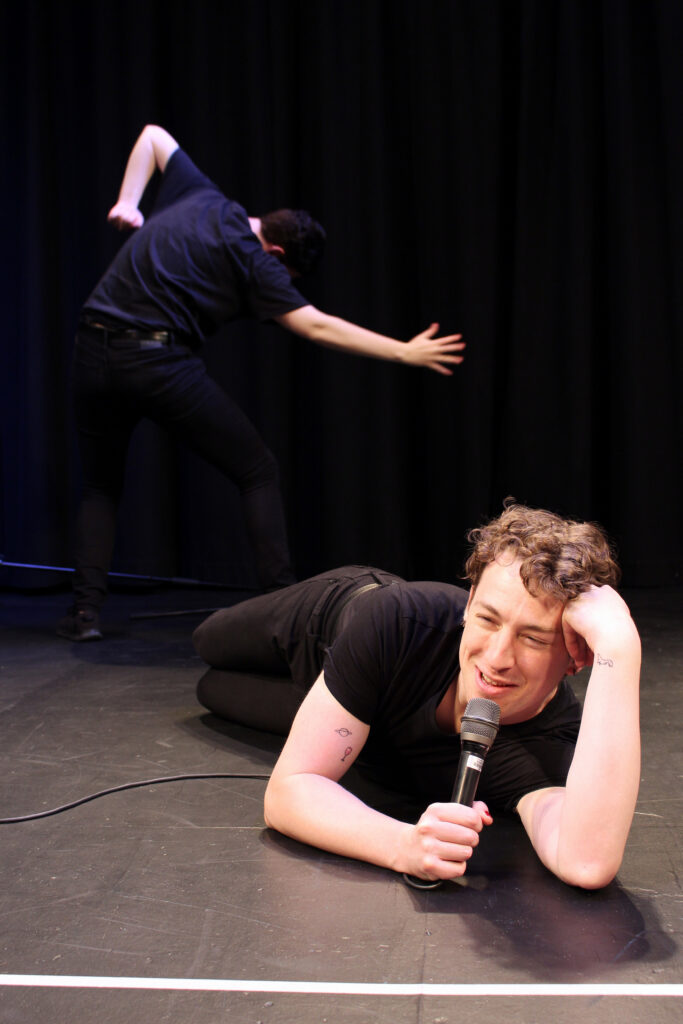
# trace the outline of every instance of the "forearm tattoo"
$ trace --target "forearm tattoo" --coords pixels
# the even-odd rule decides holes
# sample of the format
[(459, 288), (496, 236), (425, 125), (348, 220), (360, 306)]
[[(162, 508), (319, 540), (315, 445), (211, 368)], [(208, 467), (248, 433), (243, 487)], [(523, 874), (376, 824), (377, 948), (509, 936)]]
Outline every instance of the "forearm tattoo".
[(596, 651), (597, 664), (606, 666), (612, 668), (614, 664), (613, 660), (602, 656)]
[(351, 731), (344, 727), (333, 730), (338, 733), (342, 737), (347, 737), (351, 735)]

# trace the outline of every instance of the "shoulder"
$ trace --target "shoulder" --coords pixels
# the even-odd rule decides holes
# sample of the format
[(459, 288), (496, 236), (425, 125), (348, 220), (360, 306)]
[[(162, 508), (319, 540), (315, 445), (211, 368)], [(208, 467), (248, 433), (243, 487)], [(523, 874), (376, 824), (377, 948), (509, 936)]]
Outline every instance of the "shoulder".
[(460, 588), (447, 584), (397, 582), (366, 596), (361, 613), (356, 614), (327, 651), (324, 668), (326, 681), (334, 695), (364, 721), (371, 721), (376, 708), (386, 694), (402, 692), (408, 687), (411, 691), (430, 691), (441, 688), (451, 679), (456, 669), (463, 612), (468, 594)]
[(169, 159), (164, 172), (164, 176), (181, 177), (191, 180), (196, 184), (212, 189), (218, 192), (221, 191), (215, 183), (206, 175), (202, 172), (190, 157), (182, 148), (178, 148), (173, 153)]
[(436, 625), (442, 622), (450, 627), (455, 620), (460, 624), (468, 598), (468, 591), (461, 587), (444, 582), (418, 581), (399, 584), (397, 588), (397, 597), (400, 602), (403, 615), (425, 620)]
[(248, 288), (247, 299), (251, 315), (261, 321), (273, 320), (277, 317), (309, 304), (293, 284), (286, 267), (273, 255), (264, 251), (256, 236), (252, 235), (247, 239), (243, 239), (239, 242), (246, 257), (246, 268)]
[(176, 202), (191, 192), (203, 190), (214, 193), (218, 197), (224, 198), (223, 194), (216, 184), (200, 170), (184, 150), (178, 148), (171, 155), (162, 174), (160, 187), (154, 207), (154, 213)]
[(382, 589), (372, 603), (373, 616), (378, 629), (388, 630), (392, 626), (400, 631), (409, 633), (413, 630), (423, 630), (449, 633), (462, 624), (463, 613), (467, 603), (468, 592), (461, 587), (439, 582), (419, 581), (415, 582), (399, 582)]
[(405, 581), (396, 581), (390, 585), (383, 587), (374, 594), (371, 604), (371, 611), (378, 624), (387, 626), (392, 624), (405, 627), (406, 622), (414, 622), (430, 628), (449, 630), (461, 624), (464, 610), (467, 603), (468, 592), (462, 588), (446, 583), (426, 581), (409, 582)]

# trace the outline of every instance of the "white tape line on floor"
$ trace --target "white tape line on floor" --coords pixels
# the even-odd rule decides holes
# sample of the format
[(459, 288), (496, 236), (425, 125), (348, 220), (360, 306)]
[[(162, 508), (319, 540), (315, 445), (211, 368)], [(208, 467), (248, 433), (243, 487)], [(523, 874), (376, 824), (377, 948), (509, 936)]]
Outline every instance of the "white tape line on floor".
[(558, 997), (683, 997), (683, 985), (673, 984), (436, 984), (429, 983), (399, 984), (227, 979), (202, 979), (66, 976), (8, 974), (0, 976), (0, 986), (54, 987), (59, 988), (104, 988), (117, 989), (243, 992), (380, 996), (442, 996), (477, 997), (488, 996), (525, 997), (535, 996)]

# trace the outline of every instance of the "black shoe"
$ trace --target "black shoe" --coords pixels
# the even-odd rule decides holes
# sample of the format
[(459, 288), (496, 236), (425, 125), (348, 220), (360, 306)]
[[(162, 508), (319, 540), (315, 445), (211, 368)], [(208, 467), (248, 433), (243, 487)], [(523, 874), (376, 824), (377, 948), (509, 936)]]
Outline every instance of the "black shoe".
[(97, 612), (91, 609), (78, 609), (73, 607), (59, 623), (56, 631), (58, 636), (77, 642), (100, 640), (103, 636), (100, 629), (99, 616)]

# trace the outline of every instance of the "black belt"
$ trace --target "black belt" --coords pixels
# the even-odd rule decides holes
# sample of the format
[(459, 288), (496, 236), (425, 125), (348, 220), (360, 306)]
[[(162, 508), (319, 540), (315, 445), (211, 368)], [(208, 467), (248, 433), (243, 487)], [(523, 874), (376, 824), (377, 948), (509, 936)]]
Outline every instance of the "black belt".
[(116, 340), (135, 341), (140, 343), (142, 347), (159, 347), (172, 344), (175, 339), (187, 345), (185, 336), (179, 335), (172, 331), (163, 329), (152, 329), (144, 330), (107, 325), (101, 322), (84, 318), (82, 322), (90, 328), (101, 332), (109, 339)]

